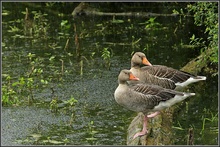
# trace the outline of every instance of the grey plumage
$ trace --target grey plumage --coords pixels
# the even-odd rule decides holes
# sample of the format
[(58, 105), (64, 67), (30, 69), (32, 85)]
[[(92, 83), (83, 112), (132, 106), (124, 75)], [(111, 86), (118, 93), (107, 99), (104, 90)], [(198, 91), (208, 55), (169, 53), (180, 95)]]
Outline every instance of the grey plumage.
[[(161, 65), (151, 65), (147, 59), (146, 58), (145, 54), (141, 52), (136, 52), (133, 56), (131, 60), (131, 70), (133, 74), (139, 78), (140, 78), (140, 81), (138, 82), (133, 82), (136, 83), (141, 83), (139, 82), (150, 84), (158, 85), (164, 88), (171, 89), (175, 89), (180, 88), (186, 86), (191, 83), (197, 82), (202, 80), (206, 80), (206, 77), (202, 76), (196, 76), (192, 74), (179, 70), (173, 69), (173, 68)], [(149, 65), (147, 66), (142, 66), (144, 65)], [(143, 62), (146, 61), (148, 62)]]
[[(155, 106), (157, 106), (162, 102), (166, 102), (171, 99), (175, 98), (176, 96), (181, 97), (185, 97), (185, 93), (176, 91), (170, 89), (166, 89), (156, 85), (144, 84), (129, 84), (125, 82), (130, 80), (128, 75), (132, 74), (132, 72), (128, 70), (122, 70), (119, 75), (118, 80), (119, 81), (119, 85), (115, 91), (114, 95), (117, 103), (125, 107), (130, 110), (138, 112), (144, 112), (142, 113), (146, 114), (149, 112), (154, 111)], [(174, 101), (174, 103), (172, 105), (176, 103)]]

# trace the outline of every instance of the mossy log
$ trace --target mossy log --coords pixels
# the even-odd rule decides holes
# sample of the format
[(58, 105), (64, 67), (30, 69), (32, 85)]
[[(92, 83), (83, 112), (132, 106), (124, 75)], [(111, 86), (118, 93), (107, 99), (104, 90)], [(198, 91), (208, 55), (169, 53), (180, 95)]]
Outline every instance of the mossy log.
[[(136, 133), (142, 129), (143, 123), (143, 118), (144, 114), (140, 113), (134, 118), (129, 126), (128, 130), (127, 139), (127, 145), (171, 145), (173, 144), (172, 139), (173, 138), (172, 129), (173, 116), (175, 109), (176, 107), (177, 109), (178, 104), (175, 105), (161, 112), (162, 113), (154, 118), (149, 119), (148, 128), (148, 134), (145, 135), (141, 137), (137, 137), (136, 139), (132, 139), (135, 133)], [(209, 49), (205, 51), (200, 55), (191, 61), (186, 64), (181, 70), (187, 72), (197, 75), (198, 74), (202, 72), (200, 71), (206, 70), (207, 66), (210, 62), (207, 57), (208, 56), (210, 55), (210, 49)], [(194, 142), (191, 139), (190, 142)]]
[(169, 108), (161, 112), (162, 113), (154, 118), (148, 120), (148, 134), (141, 137), (136, 137), (138, 138), (133, 139), (133, 136), (142, 129), (143, 125), (143, 117), (144, 117), (143, 113), (138, 113), (138, 114), (133, 120), (130, 125), (128, 129), (127, 141), (127, 145), (168, 145), (172, 144), (172, 134), (170, 130), (172, 129), (172, 120), (173, 116), (172, 115), (174, 110), (173, 106), (172, 108)]

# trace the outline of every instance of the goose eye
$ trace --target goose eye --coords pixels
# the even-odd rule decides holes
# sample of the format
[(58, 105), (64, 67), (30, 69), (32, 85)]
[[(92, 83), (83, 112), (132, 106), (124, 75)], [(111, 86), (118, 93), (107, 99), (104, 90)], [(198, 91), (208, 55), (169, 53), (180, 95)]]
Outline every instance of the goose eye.
[(139, 58), (143, 59), (143, 57), (139, 55)]

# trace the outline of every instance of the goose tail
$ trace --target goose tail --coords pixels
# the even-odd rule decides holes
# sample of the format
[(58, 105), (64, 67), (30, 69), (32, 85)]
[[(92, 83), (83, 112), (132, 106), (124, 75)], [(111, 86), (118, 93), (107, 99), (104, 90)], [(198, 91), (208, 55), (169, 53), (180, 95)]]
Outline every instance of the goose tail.
[(181, 83), (179, 82), (174, 85), (178, 86), (176, 88), (184, 87), (192, 83), (198, 82), (201, 81), (206, 80), (206, 77), (204, 76), (198, 76), (196, 77), (191, 77), (184, 82)]

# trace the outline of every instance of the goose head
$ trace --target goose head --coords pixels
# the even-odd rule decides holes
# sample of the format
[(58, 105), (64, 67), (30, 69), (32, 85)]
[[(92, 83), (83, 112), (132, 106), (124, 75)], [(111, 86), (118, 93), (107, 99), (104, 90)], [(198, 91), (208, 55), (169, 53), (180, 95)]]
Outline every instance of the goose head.
[(147, 59), (145, 54), (141, 52), (136, 52), (132, 57), (131, 61), (131, 65), (132, 67), (135, 66), (139, 66), (143, 65), (152, 66), (152, 64), (147, 60), (149, 59)]
[(126, 83), (128, 81), (135, 80), (133, 81), (137, 81), (140, 79), (136, 77), (135, 77), (130, 70), (125, 69), (121, 71), (118, 77), (118, 82), (121, 83)]

